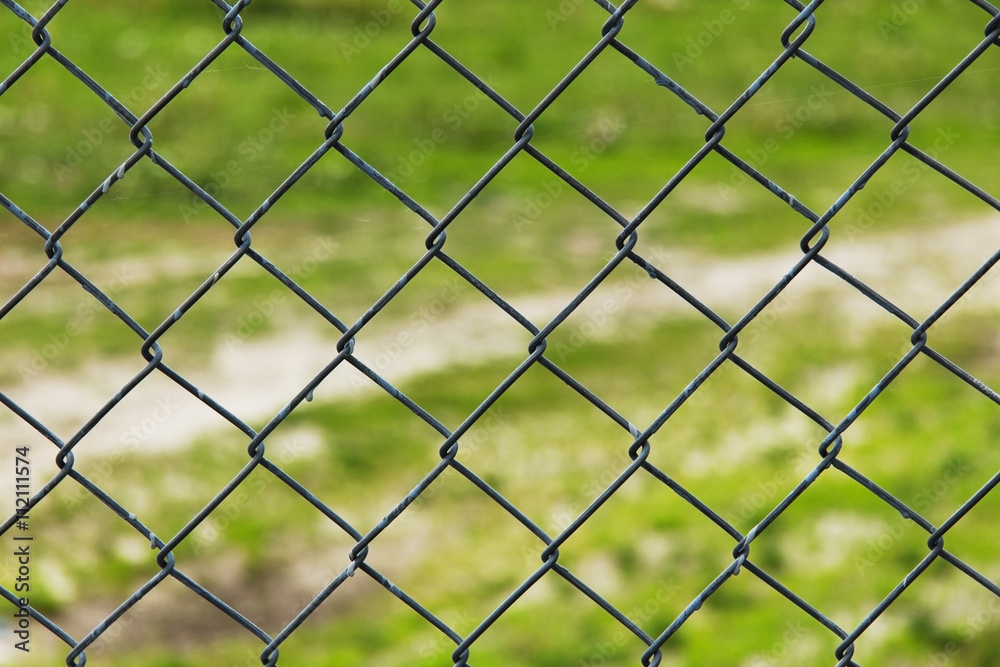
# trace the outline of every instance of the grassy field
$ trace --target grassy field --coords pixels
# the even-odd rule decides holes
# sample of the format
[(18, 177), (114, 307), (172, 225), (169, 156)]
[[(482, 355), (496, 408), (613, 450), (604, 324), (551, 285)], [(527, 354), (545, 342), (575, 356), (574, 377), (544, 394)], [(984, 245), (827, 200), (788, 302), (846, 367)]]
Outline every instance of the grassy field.
[[(328, 121), (238, 46), (232, 46), (149, 123), (155, 150), (243, 221), (322, 143)], [(347, 324), (355, 323), (424, 253), (430, 226), (342, 156), (331, 150), (253, 227), (253, 246)], [(522, 152), (456, 217), (443, 250), (541, 328), (612, 258), (619, 225), (529, 155)], [(1000, 245), (993, 208), (901, 151), (833, 218), (825, 254), (921, 321)], [(341, 333), (246, 257), (163, 335), (164, 361), (256, 430), (261, 428), (334, 356)], [(818, 462), (823, 429), (729, 360), (652, 437), (650, 460), (741, 532), (751, 530)], [(628, 467), (631, 434), (542, 366), (534, 365), (462, 437), (458, 458), (551, 536), (561, 532)], [(155, 329), (234, 252), (233, 227), (159, 167), (144, 159), (63, 234), (63, 258), (111, 297), (147, 332)], [(343, 143), (440, 220), (512, 146), (518, 122), (428, 50), (419, 48), (344, 121)], [(703, 145), (710, 121), (609, 48), (535, 122), (532, 144), (630, 220)], [(441, 434), (347, 365), (336, 370), (267, 440), (268, 457), (362, 533), (372, 529), (440, 460)], [(75, 467), (167, 541), (247, 464), (247, 437), (165, 376), (154, 372), (74, 448)], [(732, 324), (795, 264), (808, 220), (712, 153), (640, 225), (636, 250)], [(355, 354), (450, 430), (456, 428), (525, 360), (532, 336), (442, 263), (433, 260), (358, 336)], [(716, 358), (724, 331), (627, 260), (548, 339), (547, 357), (642, 431)], [(176, 549), (177, 567), (274, 636), (346, 566), (354, 540), (268, 471), (259, 469)], [(938, 526), (998, 471), (996, 405), (926, 356), (919, 356), (846, 433), (841, 458)], [(449, 469), (373, 543), (366, 562), (465, 637), (539, 567), (543, 543), (460, 474)], [(753, 543), (750, 559), (850, 633), (927, 554), (927, 533), (840, 472), (830, 469)], [(735, 539), (642, 470), (561, 546), (559, 561), (655, 638), (732, 562)], [(910, 348), (911, 329), (823, 269), (812, 265), (741, 333), (737, 353), (833, 424), (843, 419)], [(0, 321), (0, 390), (67, 440), (143, 366), (141, 339), (58, 269)], [(793, 58), (727, 123), (723, 145), (821, 215), (890, 144), (893, 123), (802, 61)], [(133, 151), (126, 124), (51, 58), (44, 58), (0, 97), (0, 192), (47, 229), (55, 230)], [(856, 2), (821, 5), (806, 50), (903, 115), (978, 43), (989, 15), (970, 4)], [(150, 0), (140, 6), (73, 0), (48, 25), (53, 45), (140, 116), (223, 38), (222, 12), (207, 2)], [(31, 603), (80, 639), (158, 571), (146, 539), (70, 479), (31, 513), (36, 553)], [(659, 0), (632, 9), (618, 38), (720, 115), (779, 56), (781, 33), (797, 13), (781, 2)], [(521, 112), (528, 114), (600, 38), (607, 12), (582, 2), (461, 3), (442, 2), (431, 37)], [(403, 2), (257, 0), (243, 12), (243, 35), (336, 113), (408, 42), (415, 8)], [(664, 647), (664, 665), (834, 665), (839, 639), (753, 575), (744, 571), (714, 594)], [(997, 664), (997, 598), (939, 560), (856, 642), (858, 664), (896, 667)], [(478, 666), (636, 665), (646, 645), (551, 571), (474, 643), (470, 662)], [(354, 575), (281, 646), (282, 665), (451, 665), (454, 644), (367, 576)], [(206, 666), (259, 664), (261, 643), (179, 583), (168, 578), (88, 649), (88, 665)], [(992, 48), (911, 123), (908, 140), (989, 193), (1000, 192), (995, 156), (1000, 133), (998, 54)], [(930, 345), (990, 387), (997, 387), (996, 296), (992, 273), (930, 331)], [(42, 238), (8, 213), (0, 219), (0, 295), (6, 301), (46, 264)], [(997, 582), (996, 496), (990, 495), (947, 534), (947, 550)], [(53, 446), (4, 409), (2, 442), (32, 448), (36, 490), (56, 473)], [(5, 77), (33, 52), (29, 29), (4, 9), (0, 15), (0, 71)], [(35, 623), (32, 654), (0, 653), (3, 664), (59, 665), (66, 652)], [(0, 583), (9, 588), (16, 566), (7, 555)], [(25, 2), (37, 18), (46, 4)]]

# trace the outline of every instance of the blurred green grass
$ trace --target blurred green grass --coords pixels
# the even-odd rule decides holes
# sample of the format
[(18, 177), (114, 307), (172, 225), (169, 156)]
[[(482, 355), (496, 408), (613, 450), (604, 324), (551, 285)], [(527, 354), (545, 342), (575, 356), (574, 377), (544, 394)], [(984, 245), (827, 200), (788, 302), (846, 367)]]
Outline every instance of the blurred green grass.
[[(240, 49), (230, 49), (150, 124), (157, 150), (204, 187), (223, 182), (227, 163), (235, 160), (242, 168), (221, 191), (220, 201), (244, 218), (321, 142), (325, 120)], [(533, 143), (629, 216), (634, 214), (700, 146), (708, 122), (617, 53), (608, 50), (539, 118)], [(484, 101), (471, 84), (430, 54), (418, 50), (345, 123), (344, 143), (382, 172), (393, 172), (438, 129), (447, 136), (399, 185), (439, 216), (512, 144), (516, 121)], [(725, 145), (752, 163), (769, 138), (777, 142), (764, 173), (821, 213), (888, 144), (891, 122), (794, 59), (728, 124)], [(60, 221), (131, 152), (125, 128), (93, 94), (47, 58), (5, 94), (2, 174), (8, 196), (47, 223)], [(59, 12), (49, 29), (64, 52), (116, 95), (133, 99), (132, 111), (141, 113), (220, 39), (219, 12), (206, 3), (143, 4), (150, 22), (136, 24), (126, 11), (95, 11), (103, 4), (80, 1)], [(809, 50), (902, 113), (980, 39), (984, 12), (963, 4), (947, 11), (925, 7), (898, 31), (883, 39), (876, 23), (886, 18), (876, 2), (857, 2), (848, 10), (821, 10)], [(526, 114), (585, 52), (604, 17), (598, 8), (576, 11), (551, 30), (544, 2), (470, 9), (444, 2), (433, 37)], [(397, 14), (357, 55), (342, 50), (379, 8), (314, 3), (279, 10), (266, 4), (247, 7), (244, 34), (335, 111), (348, 102), (409, 39), (408, 13)], [(640, 6), (620, 37), (720, 113), (781, 52), (776, 35), (795, 13), (781, 3), (744, 10), (733, 3), (734, 21), (689, 64), (676, 62), (706, 21), (691, 3)], [(992, 141), (1000, 131), (988, 100), (997, 82), (997, 54), (987, 53), (913, 124), (912, 143), (931, 148), (938, 128), (951, 128), (961, 139), (948, 155), (949, 162), (988, 191), (997, 181), (990, 164)], [(732, 177), (731, 166), (713, 156), (695, 171), (686, 187), (699, 188), (696, 205), (670, 209), (670, 238), (714, 250), (759, 249), (783, 239), (767, 221), (771, 202), (742, 186), (729, 195), (742, 223), (735, 230), (729, 214), (706, 217)], [(400, 211), (392, 198), (340, 157), (329, 155), (280, 203), (263, 226), (292, 215), (322, 226), (372, 208)], [(102, 201), (79, 226), (96, 226), (95, 218), (111, 218), (140, 235), (149, 220), (187, 231), (220, 224), (207, 210), (185, 220), (180, 208), (194, 199), (160, 170), (144, 163), (123, 181), (110, 201)], [(508, 218), (519, 199), (541, 192), (537, 170), (511, 168), (502, 173), (501, 217)], [(50, 188), (53, 173), (106, 118), (114, 127), (78, 168), (63, 172), (57, 193)], [(601, 121), (617, 121), (625, 128), (607, 149), (582, 168), (571, 157), (599, 137)], [(258, 152), (246, 140), (266, 129), (274, 111), (292, 114), (289, 124)], [(832, 93), (804, 122), (789, 122), (821, 85)], [(975, 209), (968, 195), (952, 191), (938, 210)], [(26, 47), (6, 51), (0, 64), (7, 72), (31, 51)], [(477, 27), (486, 22), (503, 36), (485, 47)], [(939, 23), (951, 27), (945, 37), (927, 36)], [(453, 108), (467, 102), (475, 109), (458, 115)], [(545, 57), (529, 57), (544, 45)]]
[[(232, 47), (150, 124), (157, 150), (243, 220), (322, 142), (326, 121), (245, 53)], [(254, 227), (254, 246), (351, 324), (419, 258), (430, 227), (338, 155), (328, 154)], [(533, 143), (627, 217), (635, 215), (702, 145), (709, 122), (609, 49), (536, 121)], [(344, 143), (440, 218), (510, 146), (517, 123), (431, 54), (418, 50), (345, 122)], [(820, 431), (728, 363), (654, 438), (652, 460), (741, 530), (750, 530), (816, 462)], [(111, 294), (149, 332), (233, 252), (232, 228), (156, 167), (144, 161), (65, 234), (66, 258)], [(504, 397), (458, 457), (553, 535), (623, 470), (630, 436), (541, 369), (534, 368)], [(260, 471), (177, 551), (179, 566), (274, 633), (345, 566), (352, 541), (265, 471)], [(538, 566), (541, 543), (450, 470), (373, 545), (370, 563), (466, 634)], [(733, 540), (659, 484), (637, 475), (562, 548), (560, 560), (655, 636), (729, 563)], [(613, 253), (617, 226), (565, 185), (553, 196), (553, 175), (522, 154), (451, 225), (445, 250), (507, 299), (579, 289)], [(996, 469), (994, 406), (922, 358), (887, 391), (846, 439), (844, 459), (906, 501), (922, 502), (940, 523)], [(752, 559), (849, 630), (920, 561), (926, 537), (831, 470), (753, 545)], [(0, 190), (51, 231), (132, 152), (125, 127), (91, 92), (46, 58), (0, 99)], [(321, 444), (278, 439), (276, 461), (295, 478), (362, 530), (377, 523), (435, 464), (441, 437), (386, 396), (323, 396), (295, 411), (279, 432), (310, 434)], [(793, 60), (728, 124), (724, 143), (818, 213), (828, 208), (889, 143), (892, 123), (840, 89), (811, 107), (817, 87), (832, 86), (804, 63)], [(206, 2), (143, 2), (140, 20), (124, 5), (74, 0), (49, 25), (56, 46), (140, 115), (222, 38), (222, 13)], [(970, 4), (926, 5), (886, 35), (893, 7), (860, 0), (821, 7), (807, 49), (903, 114), (980, 39), (987, 15)], [(637, 4), (619, 37), (720, 114), (780, 52), (779, 34), (796, 13), (780, 3), (721, 3), (718, 9), (683, 1)], [(443, 2), (431, 37), (527, 114), (597, 40), (606, 14), (587, 5), (552, 23), (560, 4), (521, 1), (480, 5)], [(343, 107), (410, 38), (411, 7), (393, 16), (367, 45), (354, 41), (383, 3), (258, 0), (244, 11), (244, 35), (335, 111)], [(83, 635), (155, 572), (141, 539), (92, 498), (76, 505), (62, 486), (37, 513), (47, 556), (39, 572), (38, 608)], [(871, 388), (906, 338), (891, 324), (855, 333), (820, 299), (808, 299), (739, 351), (790, 390), (838, 420)], [(725, 258), (795, 248), (809, 224), (767, 191), (734, 177), (733, 167), (713, 154), (639, 227), (643, 248)], [(642, 428), (717, 354), (721, 331), (689, 312), (577, 347), (567, 330), (552, 336), (573, 350), (560, 364)], [(837, 647), (831, 635), (747, 573), (713, 596), (665, 648), (670, 664), (821, 664)], [(281, 647), (291, 664), (450, 665), (453, 646), (385, 591), (357, 575)], [(562, 580), (550, 575), (474, 646), (476, 665), (634, 664), (643, 646)], [(245, 437), (207, 434), (180, 451), (128, 453), (102, 485), (164, 537), (175, 534), (246, 462)], [(101, 311), (87, 318), (88, 296), (57, 273), (0, 323), (0, 382), (15, 397), (34, 381), (19, 369), (43, 343), (77, 322), (68, 353), (46, 361), (46, 376), (78, 372), (88, 359), (135, 359), (141, 340)], [(858, 642), (868, 664), (917, 665), (955, 641), (963, 664), (989, 665), (999, 658), (986, 633), (968, 633), (968, 619), (989, 606), (981, 590), (937, 565)], [(108, 640), (93, 663), (112, 665), (243, 665), (261, 647), (173, 582), (122, 620), (132, 630)], [(909, 138), (988, 191), (997, 192), (997, 54), (993, 49), (913, 122)], [(908, 192), (861, 231), (916, 233), (991, 210), (966, 192), (927, 171), (916, 181), (899, 155), (831, 224), (834, 241), (844, 241), (901, 178)], [(245, 261), (163, 339), (171, 364), (203, 369), (279, 283)], [(402, 377), (401, 389), (454, 429), (523, 358), (521, 352)], [(995, 379), (989, 315), (965, 312), (935, 341), (986, 382)], [(996, 544), (989, 499), (949, 534), (949, 547), (994, 578)], [(43, 265), (40, 239), (7, 215), (0, 257), (18, 259), (0, 283), (5, 299)], [(435, 274), (406, 288), (373, 327), (402, 330), (444, 284)], [(27, 30), (4, 13), (0, 71), (9, 72), (31, 52)], [(112, 459), (80, 449), (79, 467), (86, 475)], [(285, 316), (318, 328), (315, 314), (289, 302)], [(957, 465), (972, 468), (938, 494), (934, 486)], [(266, 316), (253, 337), (287, 334)], [(705, 25), (728, 10), (733, 18), (717, 36)], [(708, 29), (710, 39), (694, 57), (691, 43)], [(61, 660), (44, 645), (35, 665)], [(939, 588), (955, 591), (956, 604), (942, 605)], [(832, 398), (822, 386), (844, 377)], [(942, 131), (955, 141), (935, 149)], [(38, 17), (43, 3), (24, 3)]]
[[(728, 365), (720, 381), (654, 439), (654, 461), (738, 527), (747, 531), (819, 459), (814, 450), (822, 436), (789, 408)], [(579, 397), (538, 372), (530, 375), (495, 407), (504, 428), (472, 441), (460, 458), (552, 535), (626, 466), (627, 433), (582, 411)], [(435, 612), (479, 620), (537, 566), (541, 545), (461, 478), (448, 474), (373, 546), (368, 562)], [(560, 561), (625, 610), (641, 608), (667, 583), (670, 591), (642, 625), (650, 633), (663, 628), (722, 568), (735, 542), (663, 488), (640, 474), (564, 545)], [(885, 559), (867, 543), (904, 522), (876, 499), (834, 471), (821, 478), (754, 547), (753, 560), (822, 609), (833, 608), (844, 624), (855, 623), (920, 560), (926, 535), (909, 527), (885, 549)], [(849, 439), (844, 458), (906, 501), (917, 499), (957, 460), (964, 471), (941, 495), (928, 495), (923, 502), (940, 518), (975, 490), (998, 461), (988, 444), (995, 438), (992, 403), (972, 400), (930, 363), (910, 372), (877, 403), (862, 435)], [(310, 404), (292, 414), (286, 428), (322, 432), (322, 449), (302, 454), (278, 440), (273, 460), (356, 526), (374, 523), (433, 465), (436, 437), (387, 397)], [(177, 551), (179, 566), (222, 597), (254, 598), (252, 580), (273, 581), (311, 562), (314, 593), (344, 566), (350, 541), (320, 526), (327, 521), (263, 470), (246, 483), (245, 496), (228, 502)], [(157, 499), (150, 526), (161, 536), (174, 533), (240, 468), (241, 439), (212, 437), (176, 454), (127, 456), (119, 474), (101, 486), (131, 508), (141, 497)], [(596, 608), (554, 578), (503, 618), (501, 634), (515, 643), (487, 641), (475, 651), (481, 664), (553, 664), (587, 659), (595, 644), (614, 642), (615, 629)], [(391, 664), (447, 664), (447, 652), (418, 662), (398, 652), (432, 638), (411, 612), (384, 593), (371, 592), (344, 605), (335, 603), (297, 633), (282, 653), (313, 664), (340, 664), (355, 652)], [(85, 516), (94, 551), (80, 559), (81, 541), (46, 544), (48, 558), (58, 561), (62, 579), (100, 581), (98, 600), (109, 602), (137, 588), (154, 571), (131, 549), (143, 540), (92, 500), (69, 510), (57, 489), (51, 506), (36, 513), (35, 522), (60, 535), (78, 534)], [(703, 619), (682, 631), (670, 657), (685, 666), (711, 659), (734, 663), (768, 647), (798, 613), (765, 587), (733, 585), (710, 599)], [(914, 659), (956, 637), (965, 614), (941, 619), (933, 599), (919, 593), (892, 609), (896, 622), (872, 655)], [(575, 373), (599, 375), (670, 348), (683, 360), (686, 347), (700, 344), (683, 321), (661, 326), (627, 355), (618, 344), (593, 342), (573, 357)], [(446, 369), (418, 379), (407, 391), (433, 414), (460, 416), (475, 407), (477, 386), (469, 374)], [(141, 658), (149, 664), (234, 664), (254, 643), (234, 640), (196, 644), (171, 658), (132, 652), (125, 638), (112, 643), (113, 666)], [(954, 548), (989, 570), (995, 543), (990, 511), (984, 509), (963, 520)], [(735, 442), (753, 443), (753, 430), (763, 419), (787, 425), (768, 432), (782, 434), (738, 455), (726, 450)], [(846, 521), (859, 531), (833, 550), (822, 530)], [(44, 580), (39, 609), (57, 616), (73, 605), (56, 592), (45, 593)], [(845, 346), (837, 354), (878, 370), (882, 359)], [(807, 618), (798, 620), (824, 648), (813, 659), (836, 648)], [(243, 602), (273, 620), (279, 601)], [(733, 632), (723, 655), (713, 640), (721, 623)], [(901, 463), (898, 451), (903, 445), (914, 451), (932, 448), (934, 453)], [(171, 602), (203, 619), (208, 610), (191, 600)], [(508, 362), (473, 370), (479, 376), (506, 372)], [(790, 326), (803, 330), (818, 313), (796, 316)], [(796, 350), (799, 359), (813, 359), (830, 349)], [(688, 368), (672, 368), (674, 382), (695, 371), (693, 361)], [(553, 415), (578, 415), (553, 431)], [(96, 462), (81, 454), (79, 467), (86, 475)], [(932, 626), (934, 633), (916, 633), (917, 618)], [(859, 396), (867, 389), (861, 380), (845, 394)], [(642, 394), (624, 395), (622, 404), (642, 403)], [(809, 375), (809, 368), (800, 365), (791, 385)], [(721, 411), (728, 415), (724, 424), (705, 416)], [(539, 615), (560, 620), (558, 626), (538, 622)], [(986, 639), (966, 648), (988, 652)], [(607, 664), (632, 664), (624, 653)], [(553, 473), (553, 456), (568, 454)]]

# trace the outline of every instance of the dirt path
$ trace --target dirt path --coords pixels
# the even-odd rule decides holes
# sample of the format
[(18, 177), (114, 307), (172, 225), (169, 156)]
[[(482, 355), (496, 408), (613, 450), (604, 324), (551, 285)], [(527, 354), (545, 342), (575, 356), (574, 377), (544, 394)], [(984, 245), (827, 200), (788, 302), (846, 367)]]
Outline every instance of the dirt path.
[[(850, 243), (832, 244), (824, 253), (920, 319), (926, 316), (1000, 245), (1000, 219), (971, 222), (912, 235), (866, 235)], [(472, 365), (495, 359), (524, 357), (530, 336), (511, 322), (508, 316), (482, 299), (463, 299), (438, 316), (379, 323), (359, 336), (356, 352), (395, 383), (456, 364)], [(335, 352), (336, 337), (319, 330), (292, 326), (233, 346), (232, 341), (218, 343), (204, 363), (184, 375), (256, 428), (267, 422)], [(218, 415), (156, 373), (107, 416), (79, 448), (80, 460), (100, 458), (177, 450), (228, 427)], [(796, 249), (727, 259), (676, 251), (657, 263), (686, 288), (733, 323), (802, 256)], [(141, 360), (90, 363), (70, 374), (43, 374), (16, 388), (9, 395), (66, 439), (142, 366)], [(606, 340), (626, 332), (640, 332), (666, 318), (700, 317), (689, 305), (638, 271), (615, 273), (567, 325), (585, 340)], [(890, 319), (824, 270), (810, 266), (789, 288), (789, 305), (820, 298), (825, 307), (836, 309), (863, 336), (869, 328)], [(576, 293), (569, 290), (516, 297), (513, 305), (539, 326), (554, 316)], [(367, 380), (359, 382), (353, 373), (335, 373), (322, 385), (317, 400), (355, 400), (379, 390)], [(777, 419), (765, 422), (726, 451), (725, 461), (736, 466), (756, 442), (767, 447), (776, 431), (790, 426)], [(990, 273), (963, 301), (964, 310), (995, 312), (1000, 304), (1000, 283)], [(302, 597), (314, 594), (324, 559), (304, 560), (305, 548), (298, 552), (300, 577), (282, 584)], [(34, 433), (8, 410), (0, 410), (0, 431), (3, 441), (28, 441)], [(320, 447), (319, 434), (282, 430), (281, 442), (295, 442), (297, 455)], [(166, 605), (132, 629), (136, 634), (177, 624)], [(254, 607), (258, 595), (242, 599), (238, 582), (224, 594), (263, 618), (268, 610)], [(683, 463), (692, 472), (719, 470), (720, 460), (690, 456)], [(71, 622), (87, 628), (99, 611), (74, 605)], [(67, 585), (59, 588), (72, 601), (80, 594), (65, 575)], [(240, 564), (223, 560), (215, 565), (237, 573)], [(408, 544), (403, 550), (411, 560), (420, 545)], [(56, 577), (59, 564), (50, 562), (46, 576)], [(851, 382), (826, 379), (831, 386), (849, 387)], [(0, 651), (0, 664), (11, 664), (9, 652)], [(47, 472), (39, 464), (37, 480)]]
[[(924, 317), (1000, 246), (1000, 220), (988, 219), (906, 234), (880, 235), (873, 231), (858, 238), (837, 237), (823, 253), (919, 318)], [(434, 316), (378, 324), (381, 335), (362, 332), (356, 352), (394, 383), (453, 364), (470, 364), (526, 354), (529, 335), (514, 324), (506, 314), (481, 298)], [(262, 426), (336, 353), (333, 333), (290, 326), (271, 334), (241, 342), (235, 352), (232, 340), (218, 344), (207, 363), (184, 375), (255, 428)], [(105, 418), (85, 442), (87, 451), (109, 454), (117, 450), (160, 451), (168, 447), (184, 447), (214, 429), (229, 428), (219, 416), (162, 377), (150, 377)], [(660, 266), (691, 292), (733, 323), (802, 256), (795, 250), (723, 259), (681, 251), (666, 255)], [(71, 374), (37, 376), (9, 392), (16, 401), (66, 439), (143, 366), (139, 361), (91, 362)], [(615, 275), (580, 308), (580, 318), (567, 324), (578, 329), (581, 339), (610, 339), (627, 327), (631, 332), (667, 317), (699, 315), (662, 285), (634, 271)], [(792, 300), (822, 297), (862, 328), (887, 318), (822, 268), (810, 267), (794, 281), (788, 292)], [(551, 319), (575, 294), (561, 291), (516, 297), (513, 305), (539, 325)], [(321, 385), (320, 398), (356, 398), (378, 389), (352, 371), (336, 373)], [(964, 308), (995, 310), (1000, 300), (1000, 283), (992, 273), (965, 299)], [(0, 412), (0, 426), (6, 439), (27, 437), (31, 429), (5, 409)]]

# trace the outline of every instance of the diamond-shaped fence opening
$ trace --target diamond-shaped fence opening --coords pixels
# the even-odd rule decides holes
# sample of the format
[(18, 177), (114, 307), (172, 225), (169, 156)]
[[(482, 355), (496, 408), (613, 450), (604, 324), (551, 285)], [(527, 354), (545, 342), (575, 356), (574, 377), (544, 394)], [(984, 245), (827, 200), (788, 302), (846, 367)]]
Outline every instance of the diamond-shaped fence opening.
[(997, 193), (994, 163), (1000, 108), (992, 98), (1000, 9), (982, 0), (951, 3), (702, 3), (575, 0), (464, 5), (456, 0), (167, 2), (18, 4), (0, 0), (0, 296), (0, 440), (4, 502), (0, 592), (7, 601), (0, 664), (184, 665), (785, 664), (995, 665), (1000, 589), (992, 516), (997, 501), (995, 288)]

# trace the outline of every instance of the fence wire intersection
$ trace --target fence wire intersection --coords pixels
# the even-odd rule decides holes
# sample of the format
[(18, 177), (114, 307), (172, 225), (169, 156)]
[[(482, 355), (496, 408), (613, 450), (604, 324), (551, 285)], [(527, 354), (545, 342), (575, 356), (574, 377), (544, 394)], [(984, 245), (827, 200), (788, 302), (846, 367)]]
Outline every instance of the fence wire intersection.
[[(855, 666), (855, 644), (892, 603), (935, 562), (946, 563), (998, 597), (1000, 586), (946, 549), (945, 535), (1000, 482), (1000, 471), (939, 526), (842, 460), (843, 434), (916, 357), (927, 357), (994, 403), (1000, 403), (1000, 395), (929, 345), (928, 331), (1000, 260), (998, 250), (924, 320), (913, 316), (824, 255), (838, 213), (898, 152), (906, 153), (999, 212), (999, 200), (909, 141), (912, 121), (1000, 39), (1000, 12), (987, 2), (969, 0), (984, 11), (984, 38), (912, 107), (901, 114), (806, 50), (823, 0), (807, 4), (787, 0), (790, 20), (776, 42), (774, 60), (726, 109), (715, 110), (627, 45), (626, 17), (638, 0), (627, 0), (618, 6), (599, 0), (578, 10), (605, 12), (606, 20), (591, 49), (533, 109), (519, 109), (433, 39), (440, 0), (412, 0), (411, 40), (339, 111), (334, 111), (244, 36), (241, 13), (251, 2), (213, 2), (224, 14), (220, 42), (148, 109), (136, 114), (59, 50), (46, 27), (69, 2), (58, 0), (37, 20), (12, 0), (0, 0), (5, 8), (30, 26), (36, 50), (0, 84), (0, 95), (16, 94), (21, 76), (48, 57), (98, 96), (128, 128), (134, 150), (57, 228), (49, 230), (1, 193), (2, 206), (43, 240), (46, 264), (0, 308), (0, 321), (49, 277), (60, 272), (77, 282), (138, 338), (145, 365), (67, 441), (2, 392), (2, 404), (56, 446), (57, 473), (31, 498), (29, 510), (39, 507), (58, 486), (79, 484), (149, 542), (160, 571), (83, 637), (74, 637), (33, 607), (30, 616), (68, 646), (66, 665), (86, 665), (86, 650), (141, 600), (169, 577), (191, 590), (261, 641), (260, 664), (276, 666), (282, 644), (348, 579), (361, 573), (378, 583), (455, 644), (451, 659), (456, 667), (474, 664), (476, 642), (544, 575), (561, 577), (648, 647), (636, 660), (649, 667), (664, 662), (664, 646), (730, 578), (746, 571), (780, 594), (839, 640), (834, 657), (838, 666)], [(345, 159), (428, 223), (424, 254), (356, 322), (346, 322), (255, 249), (250, 234), (278, 201), (321, 160)], [(337, 353), (262, 429), (257, 431), (166, 363), (160, 339), (241, 262), (257, 263), (338, 332)], [(149, 124), (229, 49), (242, 50), (329, 121), (314, 151), (244, 221), (157, 151)], [(548, 322), (534, 322), (447, 253), (447, 232), (469, 205), (516, 157), (524, 153), (590, 202), (594, 216), (608, 217), (620, 227), (606, 265)], [(742, 532), (650, 460), (654, 436), (675, 413), (727, 361), (828, 433), (818, 444), (813, 469), (747, 533)], [(62, 237), (139, 163), (149, 161), (194, 194), (234, 229), (234, 252), (154, 330), (148, 331), (63, 256)], [(550, 534), (458, 458), (463, 437), (530, 368), (538, 366), (566, 384), (630, 436), (629, 463), (594, 501), (558, 534)], [(173, 536), (156, 536), (139, 517), (75, 468), (75, 450), (108, 413), (153, 374), (161, 374), (191, 394), (248, 438), (247, 459), (240, 472)], [(802, 216), (801, 258), (736, 323), (730, 323), (671, 277), (669, 267), (636, 251), (642, 224), (707, 155), (719, 155)], [(267, 457), (266, 440), (334, 372), (346, 363), (440, 434), (440, 462), (374, 526), (355, 526)], [(257, 469), (266, 471), (302, 497), (353, 541), (349, 564), (285, 626), (272, 635), (186, 574), (174, 552)], [(708, 122), (703, 144), (634, 217), (625, 216), (532, 143), (537, 120), (598, 57), (616, 53), (651, 78), (650, 94), (673, 94)], [(354, 354), (356, 340), (401, 291), (433, 262), (448, 268), (532, 336), (524, 360), (453, 430)], [(618, 267), (631, 261), (719, 328), (719, 354), (646, 426), (636, 425), (561, 367), (548, 353), (548, 339)], [(509, 148), (442, 217), (437, 217), (352, 149), (346, 122), (397, 68), (416, 52), (432, 54), (517, 123)], [(464, 477), (544, 544), (537, 568), (470, 632), (459, 633), (366, 561), (381, 535), (449, 468)], [(844, 475), (927, 532), (927, 556), (855, 627), (844, 627), (753, 561), (753, 544), (821, 475)], [(657, 635), (650, 634), (560, 562), (560, 549), (628, 480), (643, 474), (660, 482), (732, 539), (731, 563)], [(911, 348), (848, 414), (836, 420), (820, 414), (739, 355), (739, 336), (808, 266), (824, 270), (912, 329)], [(885, 118), (889, 136), (885, 148), (826, 211), (815, 211), (723, 144), (726, 126), (792, 58), (807, 64), (843, 93), (850, 94)], [(21, 517), (15, 512), (0, 525), (0, 535), (10, 532)], [(4, 586), (1, 594), (16, 607), (19, 595)]]

